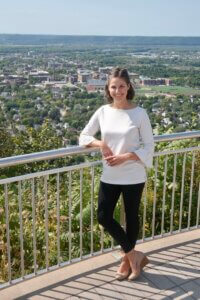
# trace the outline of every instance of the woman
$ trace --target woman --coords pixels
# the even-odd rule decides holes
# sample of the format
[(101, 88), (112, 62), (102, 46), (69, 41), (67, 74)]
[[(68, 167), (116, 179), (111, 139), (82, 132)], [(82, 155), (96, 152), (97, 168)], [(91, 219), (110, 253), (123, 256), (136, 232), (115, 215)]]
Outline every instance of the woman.
[[(142, 268), (148, 263), (147, 257), (141, 252), (134, 250), (139, 230), (139, 226), (138, 211), (141, 198), (146, 179), (146, 172), (145, 167), (151, 167), (153, 155), (154, 145), (151, 125), (146, 111), (130, 101), (134, 98), (135, 93), (126, 69), (115, 68), (109, 77), (105, 87), (105, 91), (109, 104), (101, 106), (93, 115), (80, 135), (80, 145), (89, 146), (100, 147), (103, 158), (103, 172), (101, 177), (98, 204), (98, 221), (120, 245), (123, 251), (123, 256), (122, 261), (116, 275), (117, 280), (122, 280), (126, 278), (132, 280), (138, 277)], [(123, 197), (126, 219), (126, 231), (120, 225), (113, 217), (113, 213), (121, 192)], [(101, 140), (97, 140), (94, 136), (100, 129), (101, 135)], [(141, 139), (143, 147), (139, 144)]]

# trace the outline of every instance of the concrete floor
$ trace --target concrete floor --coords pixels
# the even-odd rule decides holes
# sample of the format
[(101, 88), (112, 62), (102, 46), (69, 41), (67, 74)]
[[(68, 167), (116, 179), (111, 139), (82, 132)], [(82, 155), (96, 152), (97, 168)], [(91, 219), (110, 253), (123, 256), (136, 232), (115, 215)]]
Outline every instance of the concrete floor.
[(200, 299), (200, 229), (172, 236), (154, 240), (137, 245), (137, 249), (146, 252), (151, 263), (146, 266), (138, 279), (132, 282), (125, 280), (121, 282), (116, 281), (114, 277), (119, 264), (119, 252), (115, 252), (104, 254), (48, 273), (12, 286), (0, 291), (0, 299), (4, 300), (19, 299), (17, 300), (27, 299), (36, 300), (69, 299), (73, 300), (80, 299), (100, 299), (98, 300), (107, 299), (113, 300), (124, 299), (130, 300), (139, 299)]

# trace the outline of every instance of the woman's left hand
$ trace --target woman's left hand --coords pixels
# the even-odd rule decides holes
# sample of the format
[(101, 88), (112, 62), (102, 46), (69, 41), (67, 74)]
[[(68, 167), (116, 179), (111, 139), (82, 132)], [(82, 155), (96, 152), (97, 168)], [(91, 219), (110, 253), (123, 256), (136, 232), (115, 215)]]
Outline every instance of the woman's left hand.
[(133, 160), (137, 161), (140, 160), (138, 156), (133, 152), (134, 153), (127, 153), (115, 155), (110, 156), (106, 157), (103, 158), (107, 161), (107, 162), (109, 166), (113, 166), (122, 164), (123, 163), (128, 160)]
[(126, 153), (124, 154), (113, 155), (111, 156), (105, 157), (105, 159), (110, 167), (111, 166), (119, 165), (126, 161), (127, 160), (128, 160), (127, 154)]

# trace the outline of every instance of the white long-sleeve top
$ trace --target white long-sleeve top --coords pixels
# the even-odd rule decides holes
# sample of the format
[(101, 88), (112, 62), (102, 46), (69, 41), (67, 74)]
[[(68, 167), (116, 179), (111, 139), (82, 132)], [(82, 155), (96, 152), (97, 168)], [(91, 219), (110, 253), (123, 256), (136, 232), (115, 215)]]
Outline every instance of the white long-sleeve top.
[[(152, 167), (153, 154), (154, 148), (154, 143), (151, 125), (147, 113), (143, 108), (139, 107), (128, 109), (118, 109), (114, 108), (109, 104), (100, 107), (93, 115), (81, 133), (79, 140), (79, 145), (86, 146), (96, 139), (94, 136), (100, 129), (101, 134), (101, 138), (110, 148), (115, 155), (130, 152), (136, 153), (140, 160), (129, 160), (119, 165), (113, 166), (109, 166), (105, 160), (103, 160), (103, 172), (101, 178), (102, 182), (114, 184), (132, 184), (141, 183), (146, 181), (146, 172), (145, 167)], [(143, 146), (140, 145), (142, 141)]]

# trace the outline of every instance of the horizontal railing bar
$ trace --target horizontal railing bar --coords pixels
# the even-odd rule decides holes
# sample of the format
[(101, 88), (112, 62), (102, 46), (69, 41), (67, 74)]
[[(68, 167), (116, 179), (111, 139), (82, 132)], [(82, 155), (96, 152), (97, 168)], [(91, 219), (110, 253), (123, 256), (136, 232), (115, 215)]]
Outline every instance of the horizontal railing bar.
[[(72, 155), (80, 154), (84, 154), (94, 152), (100, 152), (99, 148), (95, 147), (89, 147), (74, 146), (70, 147), (52, 150), (40, 152), (27, 154), (24, 155), (14, 156), (9, 157), (0, 159), (0, 168), (2, 168), (12, 166), (39, 161), (60, 158)], [(200, 137), (200, 131), (192, 131), (190, 132), (185, 132), (154, 136), (154, 140), (156, 143), (159, 142), (167, 142), (177, 140), (196, 138)]]
[(12, 166), (39, 161), (56, 159), (57, 158), (61, 158), (72, 155), (81, 154), (85, 154), (99, 151), (99, 148), (95, 147), (87, 147), (73, 146), (75, 147), (70, 147), (40, 152), (32, 153), (23, 155), (13, 156), (5, 158), (0, 159), (0, 168)]
[(165, 142), (177, 140), (188, 139), (195, 138), (199, 138), (200, 136), (200, 131), (185, 131), (187, 132), (182, 132), (170, 134), (166, 134), (154, 136), (154, 141), (157, 142)]
[(19, 176), (2, 179), (0, 180), (0, 184), (11, 183), (26, 180), (38, 177), (42, 177), (44, 176), (51, 175), (59, 173), (67, 172), (69, 171), (78, 170), (82, 168), (85, 168), (98, 165), (102, 163), (102, 161), (95, 161), (93, 162), (88, 162), (77, 165), (63, 167), (39, 172), (27, 174)]
[[(16, 182), (22, 180), (26, 180), (30, 179), (47, 175), (51, 175), (64, 172), (75, 170), (78, 170), (82, 168), (86, 168), (88, 167), (95, 166), (102, 163), (102, 161), (97, 161), (93, 162), (88, 162), (77, 165), (69, 166), (66, 167), (53, 169), (39, 172), (27, 174), (19, 176), (2, 179), (0, 180), (0, 184), (3, 184)], [(179, 154), (194, 151), (198, 151), (200, 150), (200, 146), (196, 146), (198, 147), (193, 147), (181, 149), (169, 150), (170, 151), (156, 152), (154, 153), (154, 157), (172, 154)]]
[(178, 149), (165, 151), (155, 152), (154, 155), (155, 157), (160, 156), (172, 154), (179, 154), (187, 152), (198, 151), (200, 150), (200, 146), (195, 146), (197, 147), (192, 147), (188, 148)]

